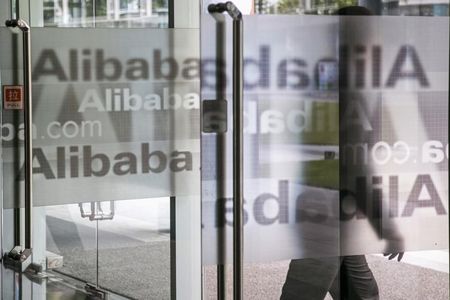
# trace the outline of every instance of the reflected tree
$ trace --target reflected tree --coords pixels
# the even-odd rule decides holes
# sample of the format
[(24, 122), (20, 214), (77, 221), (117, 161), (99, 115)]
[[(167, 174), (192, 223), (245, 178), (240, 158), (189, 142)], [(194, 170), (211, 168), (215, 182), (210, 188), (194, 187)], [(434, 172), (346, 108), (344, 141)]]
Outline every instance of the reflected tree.
[(278, 13), (283, 14), (287, 14), (298, 13), (300, 8), (300, 0), (281, 0), (280, 2), (279, 0), (277, 7)]
[(347, 6), (358, 5), (358, 0), (280, 0), (277, 4), (277, 12), (281, 14), (292, 14), (299, 13), (302, 11), (307, 11), (311, 9), (316, 10), (332, 9), (336, 9)]

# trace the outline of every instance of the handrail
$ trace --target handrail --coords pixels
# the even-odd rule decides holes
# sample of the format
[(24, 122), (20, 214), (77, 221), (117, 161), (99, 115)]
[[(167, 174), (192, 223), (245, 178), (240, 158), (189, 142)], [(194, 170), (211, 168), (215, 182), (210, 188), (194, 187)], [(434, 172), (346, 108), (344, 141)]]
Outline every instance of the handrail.
[(233, 199), (234, 203), (233, 208), (233, 286), (234, 300), (239, 300), (243, 299), (243, 25), (242, 14), (236, 6), (229, 1), (224, 3), (209, 4), (208, 9), (208, 13), (213, 14), (227, 12), (233, 20)]

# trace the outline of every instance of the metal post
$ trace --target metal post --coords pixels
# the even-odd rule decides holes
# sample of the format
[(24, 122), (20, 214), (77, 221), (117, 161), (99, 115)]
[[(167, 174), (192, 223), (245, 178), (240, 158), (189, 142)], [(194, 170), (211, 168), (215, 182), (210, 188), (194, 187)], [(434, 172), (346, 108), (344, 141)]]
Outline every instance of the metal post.
[[(15, 250), (11, 251), (10, 256), (18, 260), (21, 266), (20, 269), (23, 271), (29, 263), (29, 257), (31, 256), (32, 242), (32, 211), (33, 207), (32, 190), (32, 107), (32, 89), (31, 66), (31, 50), (30, 27), (26, 22), (20, 19), (15, 20), (9, 20), (4, 23), (8, 27), (17, 27), (22, 31), (23, 39), (23, 64), (24, 68), (23, 72), (24, 98), (24, 121), (25, 133), (24, 148), (25, 190), (24, 198), (25, 202), (25, 249), (18, 249), (19, 244), (16, 244)], [(13, 229), (20, 231), (20, 227)]]
[(208, 10), (210, 14), (227, 12), (233, 20), (233, 197), (234, 201), (233, 210), (233, 282), (234, 300), (239, 300), (243, 299), (243, 206), (243, 26), (242, 15), (238, 8), (231, 2), (227, 2), (208, 5)]
[(175, 13), (174, 0), (169, 0), (168, 3), (168, 27), (171, 28), (175, 28)]
[(176, 257), (176, 218), (176, 197), (171, 195), (170, 200), (170, 300), (177, 300), (177, 295), (176, 284), (177, 286), (176, 277), (176, 262), (177, 264)]

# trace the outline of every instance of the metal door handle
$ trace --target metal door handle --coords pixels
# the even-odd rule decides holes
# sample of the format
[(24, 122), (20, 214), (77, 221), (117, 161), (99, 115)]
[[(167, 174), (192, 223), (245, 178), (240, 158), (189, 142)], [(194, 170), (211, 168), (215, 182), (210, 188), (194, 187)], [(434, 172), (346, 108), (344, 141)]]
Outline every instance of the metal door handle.
[(231, 2), (210, 4), (207, 11), (212, 14), (227, 12), (233, 20), (233, 117), (233, 216), (233, 282), (234, 300), (239, 300), (243, 299), (242, 281), (243, 279), (243, 24), (242, 15), (238, 8)]
[(110, 210), (108, 214), (103, 211), (102, 202), (91, 202), (90, 205), (90, 211), (86, 212), (84, 209), (83, 203), (79, 203), (79, 207), (81, 216), (83, 218), (89, 218), (90, 221), (111, 220), (113, 220), (113, 219), (115, 215), (115, 202), (113, 201), (109, 201), (109, 208)]
[[(25, 202), (25, 249), (32, 249), (32, 212), (33, 208), (32, 185), (32, 159), (33, 155), (32, 150), (32, 90), (31, 67), (31, 51), (30, 26), (24, 20), (18, 19), (14, 19), (12, 20), (8, 20), (4, 23), (7, 27), (18, 28), (22, 31), (23, 41), (23, 67), (24, 103), (24, 148), (25, 190), (24, 196)], [(20, 230), (19, 228), (15, 230)]]

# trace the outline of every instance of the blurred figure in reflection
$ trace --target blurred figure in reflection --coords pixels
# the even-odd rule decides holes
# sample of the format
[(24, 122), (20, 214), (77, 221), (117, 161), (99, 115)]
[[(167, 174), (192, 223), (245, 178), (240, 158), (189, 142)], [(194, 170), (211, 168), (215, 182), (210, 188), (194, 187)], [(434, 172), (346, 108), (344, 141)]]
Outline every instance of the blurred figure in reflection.
[[(281, 300), (319, 300), (324, 299), (328, 291), (335, 300), (379, 300), (379, 292), (377, 283), (364, 255), (355, 255), (353, 256), (329, 257), (298, 259), (291, 261), (287, 275), (282, 291)], [(356, 173), (371, 176), (373, 171), (370, 165), (348, 167), (341, 163), (339, 167), (340, 181), (340, 209), (349, 198), (356, 204), (357, 210), (366, 216), (372, 228), (380, 239), (385, 239), (387, 243), (384, 256), (388, 256), (389, 260), (396, 258), (399, 262), (403, 256), (403, 241), (394, 224), (389, 224), (388, 229), (381, 232), (381, 215), (375, 217), (372, 213), (368, 212), (365, 203), (366, 199), (362, 199), (354, 194), (351, 182), (355, 179)], [(343, 146), (363, 142), (366, 138), (360, 129), (346, 127), (340, 130), (339, 141), (341, 155)], [(365, 16), (372, 15), (371, 11), (364, 7), (358, 6), (350, 6), (339, 9), (337, 15)], [(353, 91), (346, 91), (340, 88), (339, 93), (339, 101), (340, 118), (342, 118), (350, 95)], [(352, 28), (341, 28), (345, 31), (351, 32)], [(339, 26), (348, 27), (344, 23)], [(363, 45), (365, 41), (358, 41)]]

